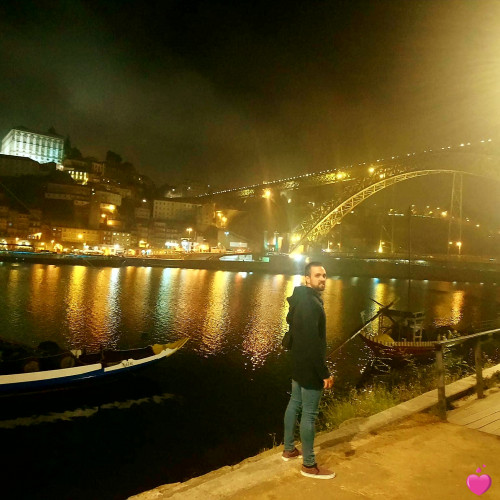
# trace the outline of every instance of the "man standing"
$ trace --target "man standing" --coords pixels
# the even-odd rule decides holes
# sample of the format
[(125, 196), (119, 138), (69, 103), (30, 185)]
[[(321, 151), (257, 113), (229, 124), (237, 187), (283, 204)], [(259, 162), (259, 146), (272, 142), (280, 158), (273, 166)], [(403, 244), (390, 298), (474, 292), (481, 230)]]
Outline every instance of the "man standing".
[[(301, 474), (307, 477), (322, 479), (330, 479), (335, 477), (335, 473), (317, 465), (314, 452), (315, 423), (319, 410), (319, 404), (323, 389), (330, 389), (333, 385), (333, 379), (326, 365), (326, 320), (321, 293), (325, 290), (326, 278), (326, 271), (320, 262), (310, 262), (305, 268), (305, 286), (295, 287), (292, 296), (288, 298), (289, 310), (287, 317), (292, 339), (291, 351), (292, 365), (292, 390), (291, 397), (284, 416), (284, 451), (282, 457), (285, 461), (303, 456)], [(300, 423), (300, 437), (302, 445), (302, 454), (294, 445), (294, 433), (299, 413), (301, 414)]]

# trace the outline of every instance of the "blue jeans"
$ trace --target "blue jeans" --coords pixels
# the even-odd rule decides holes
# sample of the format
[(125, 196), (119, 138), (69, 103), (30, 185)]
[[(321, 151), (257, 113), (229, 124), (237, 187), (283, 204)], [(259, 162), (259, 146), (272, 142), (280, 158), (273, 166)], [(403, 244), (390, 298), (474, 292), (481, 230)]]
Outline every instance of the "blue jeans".
[(284, 447), (285, 451), (291, 451), (295, 448), (294, 434), (298, 416), (301, 412), (300, 425), (300, 437), (302, 445), (303, 465), (310, 467), (315, 464), (314, 444), (315, 428), (315, 421), (319, 412), (319, 404), (323, 390), (321, 389), (307, 389), (301, 386), (294, 380), (292, 380), (292, 390), (291, 397), (285, 412), (284, 421)]

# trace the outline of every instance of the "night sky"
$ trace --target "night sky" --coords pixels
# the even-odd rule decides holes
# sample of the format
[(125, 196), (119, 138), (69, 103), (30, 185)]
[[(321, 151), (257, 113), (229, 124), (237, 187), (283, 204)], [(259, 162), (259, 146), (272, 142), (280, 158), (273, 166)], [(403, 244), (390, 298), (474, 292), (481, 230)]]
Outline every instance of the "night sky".
[(20, 125), (45, 131), (52, 126), (85, 154), (104, 159), (107, 150), (114, 150), (158, 183), (195, 179), (221, 186), (236, 186), (331, 168), (392, 155), (500, 135), (500, 2), (487, 0), (311, 1), (217, 1), (213, 0), (111, 1), (58, 1), (2, 0), (0, 7), (0, 136), (4, 136), (11, 127)]

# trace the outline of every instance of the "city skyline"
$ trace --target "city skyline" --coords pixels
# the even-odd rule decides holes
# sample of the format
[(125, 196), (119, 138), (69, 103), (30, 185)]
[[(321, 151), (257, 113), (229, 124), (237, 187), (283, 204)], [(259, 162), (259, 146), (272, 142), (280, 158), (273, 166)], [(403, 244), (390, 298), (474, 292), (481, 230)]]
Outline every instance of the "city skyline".
[(4, 42), (0, 50), (1, 86), (4, 108), (0, 121), (0, 136), (19, 125), (42, 130), (54, 127), (58, 133), (68, 137), (85, 154), (103, 159), (107, 150), (115, 151), (158, 184), (196, 177), (199, 181), (229, 187), (324, 170), (415, 149), (498, 136), (500, 103), (498, 96), (498, 32), (494, 22), (500, 12), (499, 2), (464, 1), (448, 2), (286, 2), (239, 4), (224, 2), (153, 2), (146, 8), (137, 2), (3, 2), (0, 9)]

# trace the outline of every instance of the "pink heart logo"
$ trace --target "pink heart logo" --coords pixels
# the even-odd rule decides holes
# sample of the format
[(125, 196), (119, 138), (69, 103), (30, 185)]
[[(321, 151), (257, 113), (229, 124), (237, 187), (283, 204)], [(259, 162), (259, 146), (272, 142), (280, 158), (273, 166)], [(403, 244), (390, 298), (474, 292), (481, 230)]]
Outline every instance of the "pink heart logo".
[(467, 485), (470, 490), (477, 495), (481, 495), (487, 491), (491, 487), (492, 480), (490, 476), (485, 474), (480, 476), (474, 474), (470, 474), (467, 479)]

